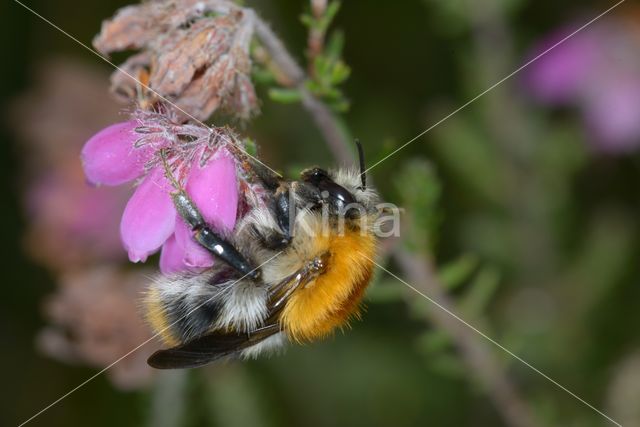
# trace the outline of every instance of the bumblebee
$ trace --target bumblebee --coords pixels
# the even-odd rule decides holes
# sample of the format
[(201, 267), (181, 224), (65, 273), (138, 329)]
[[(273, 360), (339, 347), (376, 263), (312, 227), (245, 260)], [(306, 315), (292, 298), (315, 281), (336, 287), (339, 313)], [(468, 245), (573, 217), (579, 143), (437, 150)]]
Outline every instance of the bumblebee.
[(163, 369), (197, 367), (225, 357), (252, 357), (281, 348), (288, 342), (307, 342), (325, 337), (359, 315), (361, 300), (372, 275), (377, 244), (374, 226), (381, 213), (377, 206), (380, 200), (377, 192), (366, 183), (362, 146), (358, 145), (361, 170), (348, 168), (328, 171), (316, 167), (304, 170), (297, 181), (288, 181), (255, 165), (251, 167), (260, 184), (261, 198), (267, 203), (249, 203), (250, 207), (229, 236), (222, 236), (206, 223), (198, 209), (182, 188), (176, 188), (172, 198), (178, 212), (191, 229), (195, 240), (221, 261), (202, 273), (176, 275), (158, 278), (149, 288), (144, 302), (147, 320), (170, 348), (157, 351), (147, 361), (152, 367)]

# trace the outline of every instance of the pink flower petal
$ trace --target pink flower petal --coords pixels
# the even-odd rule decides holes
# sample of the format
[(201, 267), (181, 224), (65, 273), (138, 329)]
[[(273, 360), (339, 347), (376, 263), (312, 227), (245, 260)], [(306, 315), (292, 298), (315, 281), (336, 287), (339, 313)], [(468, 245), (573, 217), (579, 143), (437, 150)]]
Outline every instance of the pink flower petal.
[(143, 175), (145, 162), (149, 160), (153, 153), (153, 148), (147, 145), (137, 148), (133, 147), (139, 136), (135, 131), (137, 123), (134, 119), (112, 125), (102, 130), (89, 139), (82, 150), (81, 157), (86, 177), (90, 183), (95, 184), (118, 185)]
[(559, 44), (563, 40), (572, 33), (572, 29), (565, 28), (553, 34), (544, 40), (533, 51), (531, 59), (537, 58), (529, 67), (526, 73), (526, 83), (531, 93), (541, 101), (551, 104), (562, 104), (571, 100), (587, 84), (589, 77), (593, 71), (594, 64), (598, 61), (598, 53), (603, 47), (600, 41), (599, 32), (594, 29), (590, 29), (571, 38)]
[(149, 254), (155, 253), (174, 231), (176, 212), (170, 194), (174, 190), (165, 177), (162, 168), (156, 168), (144, 179), (129, 201), (123, 214), (120, 229), (122, 241), (129, 255), (129, 259), (133, 262), (145, 261)]
[(640, 84), (631, 77), (626, 79), (621, 76), (617, 76), (607, 82), (587, 99), (583, 107), (586, 122), (593, 138), (591, 142), (594, 147), (601, 151), (613, 153), (623, 153), (632, 151), (640, 146)]
[(183, 265), (195, 268), (207, 268), (213, 266), (214, 261), (213, 256), (211, 253), (194, 240), (192, 232), (187, 225), (181, 218), (177, 218), (175, 229), (175, 237), (181, 252)]
[(184, 258), (184, 252), (177, 243), (175, 236), (170, 236), (169, 238), (162, 247), (160, 259), (160, 269), (162, 274), (167, 275), (183, 271), (188, 270), (188, 266), (186, 266), (183, 260)]
[(231, 155), (225, 150), (221, 150), (202, 167), (197, 163), (191, 169), (186, 187), (186, 190), (193, 202), (197, 205), (207, 222), (219, 231), (226, 233), (232, 231), (235, 225), (238, 205), (238, 188), (235, 163)]
[[(206, 222), (215, 230), (223, 234), (230, 233), (235, 225), (238, 205), (238, 196), (236, 170), (235, 163), (230, 154), (225, 151), (221, 150), (202, 167), (198, 163), (194, 164), (187, 181), (186, 190), (192, 200), (200, 210)], [(194, 241), (191, 232), (183, 220), (178, 219), (176, 226), (176, 242), (185, 250), (185, 264), (194, 267), (209, 267), (214, 264), (211, 254)]]

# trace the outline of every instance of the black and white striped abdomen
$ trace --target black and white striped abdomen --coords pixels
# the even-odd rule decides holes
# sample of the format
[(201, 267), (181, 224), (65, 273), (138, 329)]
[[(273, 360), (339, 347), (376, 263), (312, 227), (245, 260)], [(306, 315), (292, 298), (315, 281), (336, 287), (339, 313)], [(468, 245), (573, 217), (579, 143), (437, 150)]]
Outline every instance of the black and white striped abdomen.
[(217, 329), (244, 332), (252, 331), (262, 326), (268, 311), (267, 305), (268, 293), (266, 288), (255, 282), (248, 280), (239, 280), (232, 278), (227, 269), (214, 269), (195, 275), (178, 275), (158, 277), (150, 286), (144, 301), (146, 317), (153, 328), (166, 343), (173, 345), (184, 343)]

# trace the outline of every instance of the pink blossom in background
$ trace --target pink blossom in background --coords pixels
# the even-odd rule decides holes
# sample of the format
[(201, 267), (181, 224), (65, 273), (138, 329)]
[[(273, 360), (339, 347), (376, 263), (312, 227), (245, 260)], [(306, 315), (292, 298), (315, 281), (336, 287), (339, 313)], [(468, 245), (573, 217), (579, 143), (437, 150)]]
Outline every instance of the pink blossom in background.
[[(137, 301), (140, 294), (146, 288), (151, 270), (128, 271), (112, 266), (101, 266), (63, 274), (58, 283), (58, 289), (48, 297), (43, 307), (45, 316), (49, 322), (38, 334), (37, 345), (42, 352), (56, 359), (67, 363), (84, 364), (98, 368), (110, 367), (107, 374), (115, 386), (124, 390), (133, 390), (143, 388), (153, 380), (154, 371), (147, 365), (146, 360), (159, 346), (152, 338), (152, 334), (142, 318)], [(152, 341), (132, 352), (133, 349), (148, 341)]]
[[(27, 226), (24, 238), (24, 246), (30, 257), (51, 271), (56, 287), (43, 306), (46, 324), (38, 335), (37, 344), (42, 353), (61, 361), (104, 368), (142, 342), (151, 338), (151, 332), (141, 317), (137, 299), (146, 286), (151, 272), (144, 270), (135, 272), (118, 266), (127, 259), (119, 235), (120, 215), (134, 190), (129, 186), (93, 188), (89, 186), (78, 154), (88, 138), (106, 125), (122, 119), (122, 106), (110, 100), (107, 78), (103, 70), (64, 57), (41, 63), (37, 68), (35, 84), (11, 104), (9, 111), (11, 124), (20, 142), (23, 151), (25, 188), (23, 202)], [(148, 386), (154, 373), (145, 360), (159, 345), (151, 342), (110, 368), (106, 374), (116, 387), (127, 390), (139, 389)]]
[[(145, 262), (148, 256), (162, 249), (160, 268), (164, 274), (213, 266), (213, 257), (193, 240), (191, 231), (177, 213), (171, 199), (171, 193), (177, 191), (167, 178), (159, 153), (163, 149), (167, 150), (172, 172), (201, 211), (206, 221), (213, 227), (224, 234), (230, 232), (235, 225), (238, 203), (238, 187), (235, 162), (230, 153), (223, 147), (217, 147), (213, 150), (201, 143), (191, 143), (179, 140), (175, 134), (155, 122), (147, 123), (143, 121), (133, 120), (109, 126), (89, 139), (82, 150), (82, 161), (88, 181), (94, 185), (118, 185), (140, 178), (140, 182), (125, 207), (120, 224), (120, 238), (132, 262)], [(194, 126), (185, 125), (191, 130), (204, 131)], [(202, 139), (209, 141), (211, 136), (207, 132)]]
[[(525, 80), (528, 90), (540, 103), (552, 106), (576, 106), (581, 113), (592, 147), (599, 151), (613, 153), (624, 153), (637, 149), (640, 145), (640, 28), (636, 22), (618, 17), (612, 17), (587, 28), (560, 44), (531, 64), (527, 70)], [(564, 39), (578, 27), (567, 27), (555, 32), (543, 40), (532, 50), (531, 57), (535, 57)]]
[(69, 157), (65, 163), (60, 159), (59, 168), (44, 171), (33, 179), (26, 199), (26, 209), (31, 219), (31, 225), (26, 240), (30, 254), (56, 270), (61, 270), (87, 264), (98, 259), (102, 262), (122, 260), (125, 255), (117, 235), (119, 215), (130, 193), (127, 188), (111, 189), (93, 189), (87, 186), (76, 155)]
[(108, 88), (104, 71), (66, 58), (47, 60), (37, 67), (33, 86), (13, 102), (9, 111), (11, 117), (10, 122), (24, 148), (26, 190), (23, 202), (28, 223), (24, 243), (29, 255), (56, 272), (74, 270), (90, 265), (98, 259), (101, 263), (124, 260), (126, 255), (118, 238), (118, 217), (132, 191), (128, 188), (101, 188), (96, 191), (88, 187), (78, 156), (79, 151), (88, 137), (107, 123), (119, 120), (121, 107), (107, 98)]

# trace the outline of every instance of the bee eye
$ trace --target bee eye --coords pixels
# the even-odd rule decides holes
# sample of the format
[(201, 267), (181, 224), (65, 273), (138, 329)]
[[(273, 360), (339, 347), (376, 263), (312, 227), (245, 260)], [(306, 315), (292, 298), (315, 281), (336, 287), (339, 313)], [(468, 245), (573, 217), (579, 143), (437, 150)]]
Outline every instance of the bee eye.
[(341, 186), (330, 181), (320, 182), (319, 189), (321, 190), (321, 194), (323, 198), (327, 198), (337, 204), (341, 207), (356, 202), (354, 197), (348, 190)]
[(312, 182), (316, 184), (318, 184), (322, 181), (328, 179), (328, 174), (323, 170), (319, 168), (313, 168), (305, 174), (305, 179), (310, 182)]
[(354, 196), (346, 189), (333, 181), (327, 172), (319, 168), (315, 168), (308, 170), (302, 174), (302, 180), (316, 187), (319, 191), (322, 199), (334, 205), (340, 209), (349, 204), (356, 203)]

